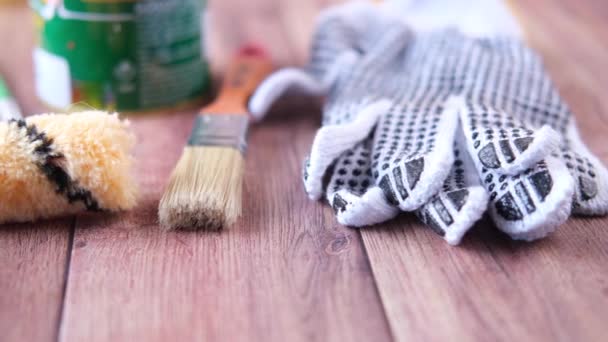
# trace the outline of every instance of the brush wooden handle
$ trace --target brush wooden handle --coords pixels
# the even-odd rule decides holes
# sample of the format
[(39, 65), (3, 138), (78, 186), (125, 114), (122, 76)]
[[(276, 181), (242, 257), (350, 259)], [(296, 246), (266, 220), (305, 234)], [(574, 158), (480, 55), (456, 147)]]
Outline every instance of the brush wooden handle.
[(272, 64), (267, 54), (261, 49), (252, 45), (242, 48), (229, 65), (218, 98), (210, 105), (201, 110), (201, 114), (227, 114), (234, 115), (236, 114), (247, 115), (247, 102), (250, 96), (261, 82), (269, 75), (273, 68)]

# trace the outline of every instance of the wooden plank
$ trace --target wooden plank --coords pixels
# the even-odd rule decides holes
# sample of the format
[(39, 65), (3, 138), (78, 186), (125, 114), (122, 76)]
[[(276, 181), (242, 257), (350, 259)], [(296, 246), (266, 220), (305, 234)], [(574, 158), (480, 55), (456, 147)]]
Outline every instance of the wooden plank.
[(532, 244), (513, 242), (493, 231), (489, 222), (479, 224), (475, 233), (464, 241), (463, 245), (457, 248), (450, 248), (411, 217), (405, 217), (380, 229), (369, 229), (364, 232), (363, 238), (393, 333), (398, 341), (459, 339), (484, 341), (493, 340), (572, 340), (599, 341), (607, 332), (603, 322), (607, 314), (606, 303), (608, 278), (605, 271), (607, 238), (604, 230), (605, 220), (600, 219), (580, 220), (569, 223), (548, 239)]
[(60, 341), (144, 340), (149, 341), (182, 340), (237, 341), (265, 340), (270, 341), (300, 341), (389, 340), (388, 329), (357, 231), (336, 226), (331, 209), (306, 200), (299, 179), (301, 159), (309, 145), (311, 133), (316, 124), (299, 111), (299, 119), (269, 121), (252, 130), (246, 177), (244, 217), (235, 227), (222, 233), (163, 233), (156, 223), (156, 210), (161, 191), (189, 132), (192, 116), (186, 113), (172, 116), (135, 119), (133, 123), (140, 140), (137, 153), (140, 163), (139, 172), (143, 193), (142, 204), (133, 212), (111, 218), (96, 217), (78, 220)]
[[(319, 110), (293, 103), (252, 131), (245, 192), (246, 214), (233, 230), (220, 234), (159, 232), (155, 217), (158, 198), (188, 134), (193, 113), (136, 118), (133, 125), (141, 141), (137, 151), (143, 199), (136, 211), (111, 217), (83, 216), (78, 221), (60, 340), (167, 340), (171, 339), (224, 340), (391, 340), (390, 333), (358, 231), (338, 227), (328, 206), (306, 201), (299, 182), (300, 164), (309, 147)], [(513, 242), (491, 231), (489, 222), (483, 222), (460, 248), (451, 248), (408, 216), (381, 227), (361, 231), (394, 337), (399, 340), (446, 339), (497, 340), (506, 339), (599, 340), (607, 334), (602, 319), (608, 316), (607, 236), (605, 219), (574, 219), (551, 238), (532, 244)], [(65, 221), (55, 221), (39, 226), (2, 227), (0, 233), (0, 340), (50, 340), (56, 335), (68, 235)], [(569, 21), (568, 6), (555, 6), (557, 0), (520, 3), (527, 23), (533, 27), (531, 41), (545, 56), (548, 67), (577, 116), (586, 142), (606, 162), (608, 151), (602, 136), (608, 127), (608, 102), (601, 97), (608, 90), (604, 68), (606, 57), (605, 45), (593, 43), (606, 36), (606, 29), (584, 24), (588, 11), (576, 12), (576, 20)], [(223, 11), (213, 60), (224, 60), (245, 37), (259, 37), (283, 65), (304, 62), (305, 24), (290, 25), (299, 15), (310, 16), (310, 4), (276, 7), (269, 1), (222, 0), (211, 3)], [(17, 48), (18, 62), (10, 55), (0, 55), (0, 72), (8, 72), (8, 79), (28, 113), (40, 110), (32, 95), (31, 70), (25, 44)], [(0, 38), (14, 35), (2, 26), (25, 27), (24, 10), (15, 16), (0, 10)], [(20, 36), (2, 42), (14, 50)], [(41, 325), (32, 330), (27, 323), (34, 321)], [(286, 32), (269, 32), (281, 26)]]
[(60, 318), (61, 307), (68, 249), (70, 219), (51, 221), (38, 224), (0, 225), (0, 340), (4, 342), (33, 341), (54, 341), (57, 335), (57, 329)]
[[(62, 219), (36, 224), (0, 225), (0, 341), (6, 342), (17, 341), (55, 341), (60, 316), (70, 232), (72, 219)], [(33, 38), (29, 11), (21, 7), (1, 7), (0, 12), (0, 38), (3, 53), (0, 54), (0, 73), (5, 79), (21, 106), (24, 112), (29, 113), (39, 111), (41, 107), (32, 95), (33, 88), (30, 50)]]
[[(379, 290), (396, 340), (512, 340), (601, 341), (608, 335), (605, 320), (608, 315), (608, 260), (606, 218), (573, 218), (549, 238), (535, 243), (514, 242), (494, 231), (489, 221), (482, 222), (460, 247), (452, 248), (411, 217), (404, 217), (379, 229), (365, 229), (362, 234)], [(587, 32), (583, 17), (573, 18), (552, 0), (517, 3), (529, 33), (530, 42), (544, 55), (549, 70), (566, 99), (575, 111), (583, 137), (590, 147), (604, 162), (608, 162), (608, 147), (603, 136), (608, 128), (608, 103), (604, 95), (608, 89), (604, 67), (608, 54), (602, 44), (593, 44), (599, 39), (605, 39), (608, 25)], [(570, 1), (571, 6), (582, 6), (581, 2)]]
[[(236, 341), (309, 341), (390, 340), (390, 334), (358, 232), (337, 226), (330, 208), (307, 200), (300, 182), (301, 164), (309, 146), (319, 118), (308, 114), (319, 112), (317, 107), (289, 105), (294, 116), (289, 118), (279, 114), (252, 128), (244, 191), (244, 216), (235, 227), (222, 233), (163, 233), (157, 225), (156, 212), (161, 192), (187, 138), (193, 119), (192, 113), (134, 118), (133, 123), (139, 139), (137, 151), (139, 181), (143, 192), (141, 204), (134, 211), (113, 217), (89, 217), (78, 220), (60, 339), (66, 341), (140, 340), (151, 341), (181, 340)], [(283, 57), (275, 51), (287, 48), (281, 35), (268, 31), (275, 26), (271, 14), (258, 19), (252, 15), (216, 15), (214, 25), (224, 29), (218, 35), (228, 39), (217, 46), (229, 49), (252, 37), (262, 37), (278, 58), (290, 58), (291, 51), (283, 51)], [(275, 7), (264, 5), (258, 8), (244, 1), (246, 8), (277, 14)], [(228, 52), (215, 50), (215, 56), (228, 56)], [(233, 7), (222, 1), (222, 6)]]

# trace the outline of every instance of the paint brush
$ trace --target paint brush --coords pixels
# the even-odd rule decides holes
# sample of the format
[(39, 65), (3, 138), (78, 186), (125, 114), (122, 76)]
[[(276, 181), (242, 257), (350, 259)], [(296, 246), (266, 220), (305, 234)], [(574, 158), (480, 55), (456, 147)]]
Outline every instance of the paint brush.
[(166, 229), (193, 230), (197, 229), (218, 230), (235, 222), (242, 210), (242, 186), (244, 157), (249, 119), (247, 108), (248, 99), (258, 85), (272, 71), (272, 66), (266, 54), (259, 48), (252, 45), (241, 49), (229, 66), (224, 82), (217, 100), (202, 110), (197, 117), (189, 140), (171, 176), (167, 187), (159, 203), (159, 220), (162, 227)]

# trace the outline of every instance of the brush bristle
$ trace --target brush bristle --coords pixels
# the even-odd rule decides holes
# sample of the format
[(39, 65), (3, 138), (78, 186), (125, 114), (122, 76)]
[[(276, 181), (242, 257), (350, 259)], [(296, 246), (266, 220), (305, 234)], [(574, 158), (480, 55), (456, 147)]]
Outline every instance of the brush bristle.
[(233, 224), (240, 215), (242, 207), (242, 200), (243, 154), (235, 148), (227, 147), (187, 146), (172, 174), (167, 188), (159, 204), (159, 219), (161, 226), (167, 229), (196, 230), (194, 229), (219, 230), (226, 226)]

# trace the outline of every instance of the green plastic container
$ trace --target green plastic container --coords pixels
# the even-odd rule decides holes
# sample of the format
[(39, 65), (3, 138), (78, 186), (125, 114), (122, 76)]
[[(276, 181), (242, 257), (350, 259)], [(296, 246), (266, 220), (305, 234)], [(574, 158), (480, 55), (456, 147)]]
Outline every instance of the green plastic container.
[(147, 111), (175, 107), (198, 100), (208, 87), (210, 78), (202, 44), (201, 17), (204, 1), (198, 0), (31, 0), (30, 4), (35, 12), (35, 21), (39, 38), (34, 54), (36, 89), (39, 98), (52, 108), (65, 109), (75, 104), (102, 109), (122, 111)]

